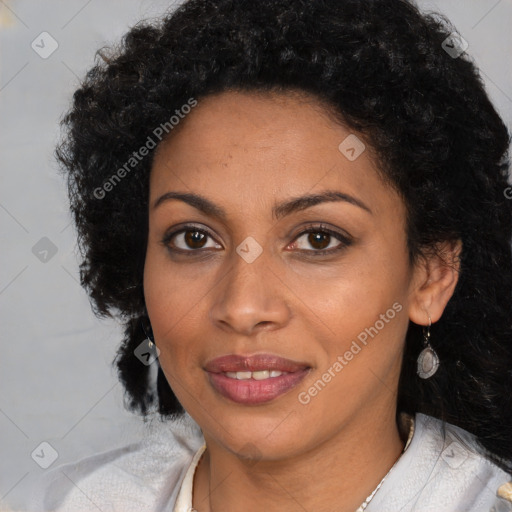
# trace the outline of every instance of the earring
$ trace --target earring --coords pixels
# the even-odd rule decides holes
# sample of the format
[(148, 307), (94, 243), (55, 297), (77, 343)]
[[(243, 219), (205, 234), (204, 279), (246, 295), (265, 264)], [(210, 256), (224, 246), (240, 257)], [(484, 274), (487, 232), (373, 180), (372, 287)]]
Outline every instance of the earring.
[(141, 320), (141, 325), (142, 329), (148, 340), (149, 349), (150, 348), (152, 348), (154, 344), (154, 336), (152, 330), (151, 325), (148, 317), (148, 324), (146, 328), (144, 327), (144, 323), (142, 317)]
[(439, 358), (437, 354), (430, 344), (430, 335), (431, 319), (429, 314), (429, 322), (428, 327), (423, 327), (424, 348), (419, 355), (417, 361), (417, 373), (420, 378), (427, 379), (434, 375), (437, 371), (440, 363)]

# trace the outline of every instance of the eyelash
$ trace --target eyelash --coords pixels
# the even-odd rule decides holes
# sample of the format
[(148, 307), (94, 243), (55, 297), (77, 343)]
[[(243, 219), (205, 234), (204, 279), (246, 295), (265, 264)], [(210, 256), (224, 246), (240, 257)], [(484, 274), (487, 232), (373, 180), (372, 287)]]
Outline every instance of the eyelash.
[[(317, 225), (309, 225), (295, 237), (291, 243), (293, 243), (304, 235), (311, 233), (320, 233), (327, 234), (337, 239), (340, 243), (337, 247), (329, 249), (315, 250), (307, 250), (299, 249), (298, 252), (314, 254), (314, 257), (332, 255), (350, 246), (353, 242), (352, 238), (348, 236), (333, 230), (322, 224)], [(190, 224), (182, 227), (165, 235), (161, 242), (170, 252), (175, 253), (185, 254), (192, 257), (201, 252), (201, 249), (191, 249), (187, 250), (171, 247), (170, 242), (175, 236), (190, 231), (198, 232), (203, 234), (214, 240), (213, 235), (207, 230), (198, 226)]]

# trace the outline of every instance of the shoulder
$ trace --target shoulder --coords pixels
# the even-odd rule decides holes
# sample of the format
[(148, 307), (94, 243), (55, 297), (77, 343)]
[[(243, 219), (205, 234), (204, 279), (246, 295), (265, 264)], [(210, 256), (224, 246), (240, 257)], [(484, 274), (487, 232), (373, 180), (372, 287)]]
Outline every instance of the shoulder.
[(99, 509), (105, 512), (111, 512), (119, 510), (126, 512), (158, 509), (174, 499), (187, 469), (195, 453), (204, 442), (200, 429), (187, 414), (186, 415), (181, 419), (164, 422), (154, 417), (147, 426), (141, 439), (128, 445), (91, 456), (74, 463), (61, 465), (45, 473), (33, 490), (28, 507), (28, 511), (47, 512), (70, 512)]
[(418, 415), (418, 421), (422, 423), (427, 432), (426, 436), (436, 446), (440, 456), (435, 467), (434, 486), (446, 495), (453, 495), (457, 503), (465, 507), (464, 510), (473, 511), (487, 510), (495, 512), (512, 511), (512, 501), (504, 495), (503, 491), (512, 480), (512, 476), (488, 458), (483, 452), (474, 435), (456, 426), (425, 415)]
[(413, 438), (408, 449), (403, 455), (381, 489), (382, 494), (377, 493), (370, 505), (378, 508), (367, 508), (381, 512), (397, 510), (420, 512), (501, 512), (512, 511), (512, 502), (507, 497), (507, 484), (512, 480), (512, 476), (486, 457), (472, 434), (454, 425), (445, 423), (438, 419), (418, 413), (415, 417)]

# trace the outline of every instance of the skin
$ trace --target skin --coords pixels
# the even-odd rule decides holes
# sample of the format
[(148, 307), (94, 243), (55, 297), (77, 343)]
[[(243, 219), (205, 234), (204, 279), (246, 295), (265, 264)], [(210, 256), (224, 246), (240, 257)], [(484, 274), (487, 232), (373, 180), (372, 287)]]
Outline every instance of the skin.
[[(438, 321), (456, 286), (457, 267), (436, 256), (421, 259), (413, 266), (408, 257), (405, 229), (406, 209), (398, 194), (380, 178), (377, 163), (368, 149), (351, 162), (337, 148), (352, 131), (331, 119), (315, 99), (295, 93), (283, 94), (228, 92), (203, 99), (156, 152), (150, 179), (149, 232), (144, 278), (146, 303), (164, 373), (180, 402), (201, 428), (208, 447), (195, 474), (193, 505), (198, 512), (331, 510), (353, 512), (373, 490), (400, 455), (404, 446), (395, 421), (397, 388), (404, 342), (409, 321), (424, 325)], [(270, 353), (310, 365), (310, 372), (298, 386), (271, 402), (255, 405), (238, 404), (218, 394), (210, 384), (203, 365), (215, 357), (231, 354), (251, 355)], [(402, 308), (307, 405), (298, 401), (298, 393), (307, 391), (349, 349), (353, 341), (397, 302)], [(342, 192), (365, 204), (369, 210), (346, 201), (327, 201), (276, 219), (271, 207), (292, 198), (328, 190)], [(181, 200), (171, 199), (153, 207), (160, 196), (168, 192), (198, 193), (226, 211), (225, 220), (207, 214)], [(320, 223), (351, 238), (348, 245), (331, 236), (327, 249), (344, 247), (328, 256), (315, 255), (324, 245), (310, 240), (303, 230)], [(172, 227), (179, 227), (188, 222), (209, 231), (212, 236), (188, 246), (182, 232), (165, 245), (162, 241)], [(235, 249), (250, 235), (264, 251), (250, 264)], [(439, 247), (448, 260), (455, 262), (460, 244)], [(191, 251), (191, 256), (171, 252), (168, 247)]]

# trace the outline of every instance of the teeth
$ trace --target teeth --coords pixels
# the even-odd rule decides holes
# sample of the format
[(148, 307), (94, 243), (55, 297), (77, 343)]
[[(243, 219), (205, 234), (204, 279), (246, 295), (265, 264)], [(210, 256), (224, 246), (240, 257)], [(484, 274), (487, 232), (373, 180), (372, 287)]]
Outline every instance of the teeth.
[(263, 380), (269, 378), (269, 371), (254, 371), (256, 372), (252, 372), (252, 378), (256, 380)]
[(286, 374), (290, 372), (284, 372), (273, 370), (260, 370), (262, 371), (248, 372), (250, 371), (232, 372), (225, 372), (225, 375), (229, 378), (240, 380), (249, 380), (247, 379), (261, 380), (276, 377)]

